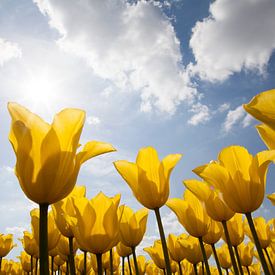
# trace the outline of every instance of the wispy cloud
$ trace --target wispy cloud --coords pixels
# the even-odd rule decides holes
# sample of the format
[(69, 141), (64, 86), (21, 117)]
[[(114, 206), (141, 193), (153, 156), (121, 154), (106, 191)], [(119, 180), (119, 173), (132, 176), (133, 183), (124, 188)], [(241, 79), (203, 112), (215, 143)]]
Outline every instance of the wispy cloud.
[(20, 57), (21, 55), (21, 50), (17, 44), (4, 39), (0, 37), (0, 65), (2, 65), (7, 62), (11, 59)]
[(191, 112), (195, 114), (188, 120), (188, 124), (195, 126), (199, 124), (202, 124), (210, 120), (211, 118), (210, 110), (208, 106), (200, 103), (195, 103), (197, 104), (193, 104), (190, 110), (190, 112)]

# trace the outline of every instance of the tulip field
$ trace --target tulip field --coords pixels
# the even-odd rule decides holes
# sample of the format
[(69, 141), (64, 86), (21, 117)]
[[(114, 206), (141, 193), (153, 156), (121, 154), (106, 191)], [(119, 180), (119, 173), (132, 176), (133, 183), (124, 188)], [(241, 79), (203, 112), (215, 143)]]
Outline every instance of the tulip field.
[[(121, 194), (110, 197), (99, 191), (95, 197), (86, 197), (86, 186), (76, 184), (82, 164), (99, 155), (116, 151), (115, 144), (97, 141), (88, 141), (85, 145), (80, 145), (81, 132), (85, 122), (85, 110), (66, 108), (55, 115), (53, 122), (49, 124), (31, 111), (16, 103), (8, 103), (8, 109), (11, 119), (9, 138), (16, 158), (14, 172), (21, 188), (27, 198), (37, 204), (37, 208), (31, 210), (31, 232), (25, 231), (22, 239), (21, 256), (16, 260), (8, 260), (7, 256), (14, 246), (13, 234), (0, 234), (0, 274), (27, 274), (31, 275), (68, 274), (138, 274), (193, 275), (226, 274), (245, 275), (264, 274), (268, 275), (275, 274), (275, 218), (266, 221), (263, 217), (254, 217), (253, 212), (260, 208), (266, 196), (275, 206), (275, 194), (266, 194), (266, 185), (274, 187), (274, 183), (267, 181), (268, 168), (275, 163), (275, 89), (259, 93), (243, 106), (244, 110), (260, 122), (254, 135), (259, 135), (267, 149), (252, 155), (244, 146), (234, 145), (228, 146), (216, 153), (217, 158), (192, 169), (195, 178), (187, 179), (182, 178), (185, 189), (183, 195), (176, 198), (170, 197), (170, 177), (181, 158), (181, 154), (170, 154), (160, 160), (155, 148), (150, 146), (140, 149), (136, 154), (136, 160), (116, 160), (113, 164), (122, 181), (131, 189), (132, 195), (140, 205), (140, 209), (135, 211), (125, 204), (121, 204)], [(146, 233), (148, 216), (150, 212), (154, 215), (159, 231), (159, 239), (144, 249), (146, 257), (136, 252)], [(160, 209), (165, 205), (176, 215), (184, 233), (176, 236), (164, 229)]]

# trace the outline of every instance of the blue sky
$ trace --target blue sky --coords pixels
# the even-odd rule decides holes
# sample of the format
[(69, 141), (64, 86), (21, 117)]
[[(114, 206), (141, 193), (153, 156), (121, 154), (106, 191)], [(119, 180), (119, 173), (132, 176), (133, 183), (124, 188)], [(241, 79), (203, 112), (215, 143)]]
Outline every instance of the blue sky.
[[(275, 58), (275, 23), (274, 19), (275, 3), (271, 0), (247, 0), (241, 1), (217, 0), (211, 3), (207, 1), (146, 1), (101, 0), (87, 1), (20, 0), (15, 1), (1, 0), (0, 5), (0, 149), (1, 218), (0, 233), (13, 232), (17, 238), (25, 228), (29, 228), (29, 212), (34, 206), (23, 194), (12, 171), (15, 160), (8, 138), (10, 120), (6, 106), (8, 101), (18, 102), (50, 121), (55, 113), (66, 107), (76, 107), (86, 110), (87, 120), (82, 136), (82, 143), (89, 140), (99, 140), (112, 143), (119, 151), (93, 159), (82, 167), (77, 183), (87, 185), (87, 196), (92, 197), (101, 190), (109, 195), (122, 193), (122, 201), (136, 209), (141, 207), (133, 197), (130, 190), (113, 168), (112, 161), (120, 159), (134, 160), (139, 148), (150, 145), (157, 149), (161, 158), (170, 153), (182, 153), (183, 157), (171, 176), (171, 197), (179, 197), (184, 190), (181, 180), (194, 177), (192, 169), (217, 157), (218, 152), (225, 146), (236, 144), (245, 146), (253, 154), (266, 148), (253, 127), (258, 123), (247, 115), (241, 106), (259, 92), (274, 88)], [(178, 234), (183, 230), (172, 213), (165, 206), (162, 210), (166, 230)], [(154, 219), (151, 214), (145, 240), (142, 247), (150, 244), (158, 236)], [(266, 200), (256, 215), (263, 215), (268, 219), (275, 216), (270, 201)], [(267, 193), (274, 192), (275, 168), (271, 165), (267, 180)], [(9, 258), (19, 254), (20, 248), (16, 248)]]

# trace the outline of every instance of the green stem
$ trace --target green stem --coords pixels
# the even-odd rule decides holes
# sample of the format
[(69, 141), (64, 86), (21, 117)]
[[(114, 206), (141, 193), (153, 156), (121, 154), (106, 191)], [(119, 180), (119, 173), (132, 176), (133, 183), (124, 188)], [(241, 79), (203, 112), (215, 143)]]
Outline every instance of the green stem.
[(206, 269), (206, 273), (209, 275), (211, 275), (209, 266), (207, 257), (203, 242), (202, 237), (197, 238), (199, 239), (200, 246), (204, 261), (204, 262)]
[(224, 269), (226, 270), (226, 275), (230, 275), (229, 274), (228, 268)]
[(60, 265), (58, 265), (58, 267), (57, 274), (60, 275)]
[(70, 253), (68, 258), (69, 258), (70, 271), (70, 275), (76, 275), (75, 265), (74, 258), (73, 240), (73, 237), (69, 237), (68, 240), (69, 238), (69, 249)]
[(275, 270), (273, 265), (269, 254), (267, 248), (264, 248), (264, 250), (268, 259), (270, 266), (272, 270), (273, 274), (275, 274)]
[(126, 274), (125, 273), (125, 269), (124, 271), (125, 265), (125, 257), (122, 257), (122, 275)]
[(39, 224), (39, 245), (40, 265), (40, 275), (49, 275), (49, 268), (48, 249), (48, 204), (39, 204), (40, 213)]
[(250, 275), (250, 273), (249, 266), (246, 266), (246, 268), (248, 275)]
[(204, 262), (202, 260), (201, 265), (202, 263), (202, 275), (204, 275)]
[(97, 265), (98, 275), (103, 275), (102, 260), (102, 254), (96, 254), (97, 261)]
[(215, 244), (211, 244), (212, 249), (214, 256), (217, 267), (219, 274), (220, 275), (222, 275), (222, 271), (219, 260), (217, 254), (215, 246)]
[(182, 270), (181, 264), (179, 260), (178, 264), (179, 270), (179, 274), (182, 275), (183, 275)]
[(70, 274), (69, 273), (69, 264), (67, 259), (66, 261), (66, 275)]
[(159, 208), (155, 208), (157, 209), (154, 209), (157, 221), (159, 231), (161, 239), (162, 247), (165, 260), (166, 269), (167, 273), (167, 275), (172, 275), (170, 263), (168, 251), (166, 241), (163, 227), (160, 214)]
[(244, 275), (240, 259), (238, 251), (237, 246), (233, 246), (234, 248), (235, 254), (236, 256), (239, 269), (241, 275)]
[(111, 248), (109, 254), (110, 252), (110, 274), (113, 275), (113, 255), (112, 250)]
[(225, 235), (228, 248), (231, 260), (235, 275), (239, 275), (239, 271), (237, 265), (234, 254), (232, 247), (232, 246), (229, 234), (227, 226), (226, 221), (222, 221), (222, 223), (224, 230)]
[(87, 265), (87, 251), (84, 251), (84, 264), (83, 271), (84, 275), (86, 275)]
[(128, 262), (128, 266), (130, 275), (132, 275), (132, 271), (131, 267), (130, 258), (128, 254), (127, 258)]
[(266, 275), (270, 275), (270, 274), (262, 249), (257, 235), (256, 231), (251, 214), (252, 213), (247, 213), (245, 214), (250, 228), (256, 247), (264, 272)]
[(198, 275), (197, 266), (197, 264), (193, 264), (193, 267), (195, 275)]
[(51, 274), (54, 274), (54, 256), (51, 256)]
[(38, 271), (38, 258), (35, 258), (35, 275), (37, 275)]
[(166, 275), (166, 270), (164, 269), (166, 268), (162, 269), (163, 270), (163, 274)]
[(0, 257), (0, 270), (1, 272), (2, 261), (2, 257)]
[(136, 256), (135, 247), (132, 247), (132, 251), (134, 263), (136, 274), (137, 275), (139, 275), (139, 272), (137, 260)]

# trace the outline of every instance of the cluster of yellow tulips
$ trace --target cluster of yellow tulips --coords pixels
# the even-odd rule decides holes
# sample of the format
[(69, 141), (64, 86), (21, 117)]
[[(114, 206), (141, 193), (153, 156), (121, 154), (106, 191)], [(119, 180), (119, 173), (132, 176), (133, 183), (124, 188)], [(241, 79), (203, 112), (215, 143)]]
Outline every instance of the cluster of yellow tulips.
[[(263, 217), (253, 218), (251, 213), (260, 207), (265, 196), (266, 177), (269, 164), (275, 160), (275, 90), (269, 90), (256, 96), (244, 107), (247, 112), (263, 123), (256, 128), (268, 149), (253, 156), (243, 147), (234, 145), (222, 149), (216, 160), (196, 168), (192, 171), (202, 180), (190, 179), (182, 181), (186, 188), (182, 198), (169, 198), (169, 180), (171, 172), (181, 158), (181, 154), (170, 154), (160, 161), (156, 149), (149, 147), (140, 149), (135, 163), (123, 160), (114, 162), (115, 168), (130, 187), (135, 197), (144, 207), (136, 212), (126, 205), (120, 205), (120, 193), (110, 198), (101, 192), (91, 199), (86, 198), (86, 186), (75, 186), (81, 165), (89, 159), (104, 153), (115, 151), (114, 147), (107, 143), (96, 141), (89, 141), (80, 149), (79, 141), (86, 114), (79, 109), (65, 109), (56, 115), (51, 125), (45, 122), (38, 116), (18, 104), (10, 103), (8, 107), (12, 120), (9, 138), (16, 156), (15, 172), (21, 187), (27, 197), (40, 206), (30, 212), (32, 232), (25, 231), (21, 241), (24, 249), (19, 258), (20, 262), (3, 259), (14, 246), (12, 235), (0, 235), (0, 266), (1, 274), (68, 274), (164, 274), (231, 274), (275, 274), (275, 219), (266, 222)], [(150, 255), (151, 261), (140, 255), (136, 255), (136, 248), (141, 242), (145, 233), (149, 210), (154, 211), (160, 234), (160, 240), (155, 241), (153, 246), (143, 249)], [(175, 214), (187, 233), (176, 236), (170, 233), (166, 239), (161, 219), (160, 208), (167, 205)], [(209, 266), (208, 259), (213, 254), (215, 265)], [(275, 192), (267, 197), (275, 204)], [(225, 244), (215, 247), (222, 238)], [(251, 240), (244, 242), (245, 235)], [(48, 212), (49, 205), (52, 210)]]

